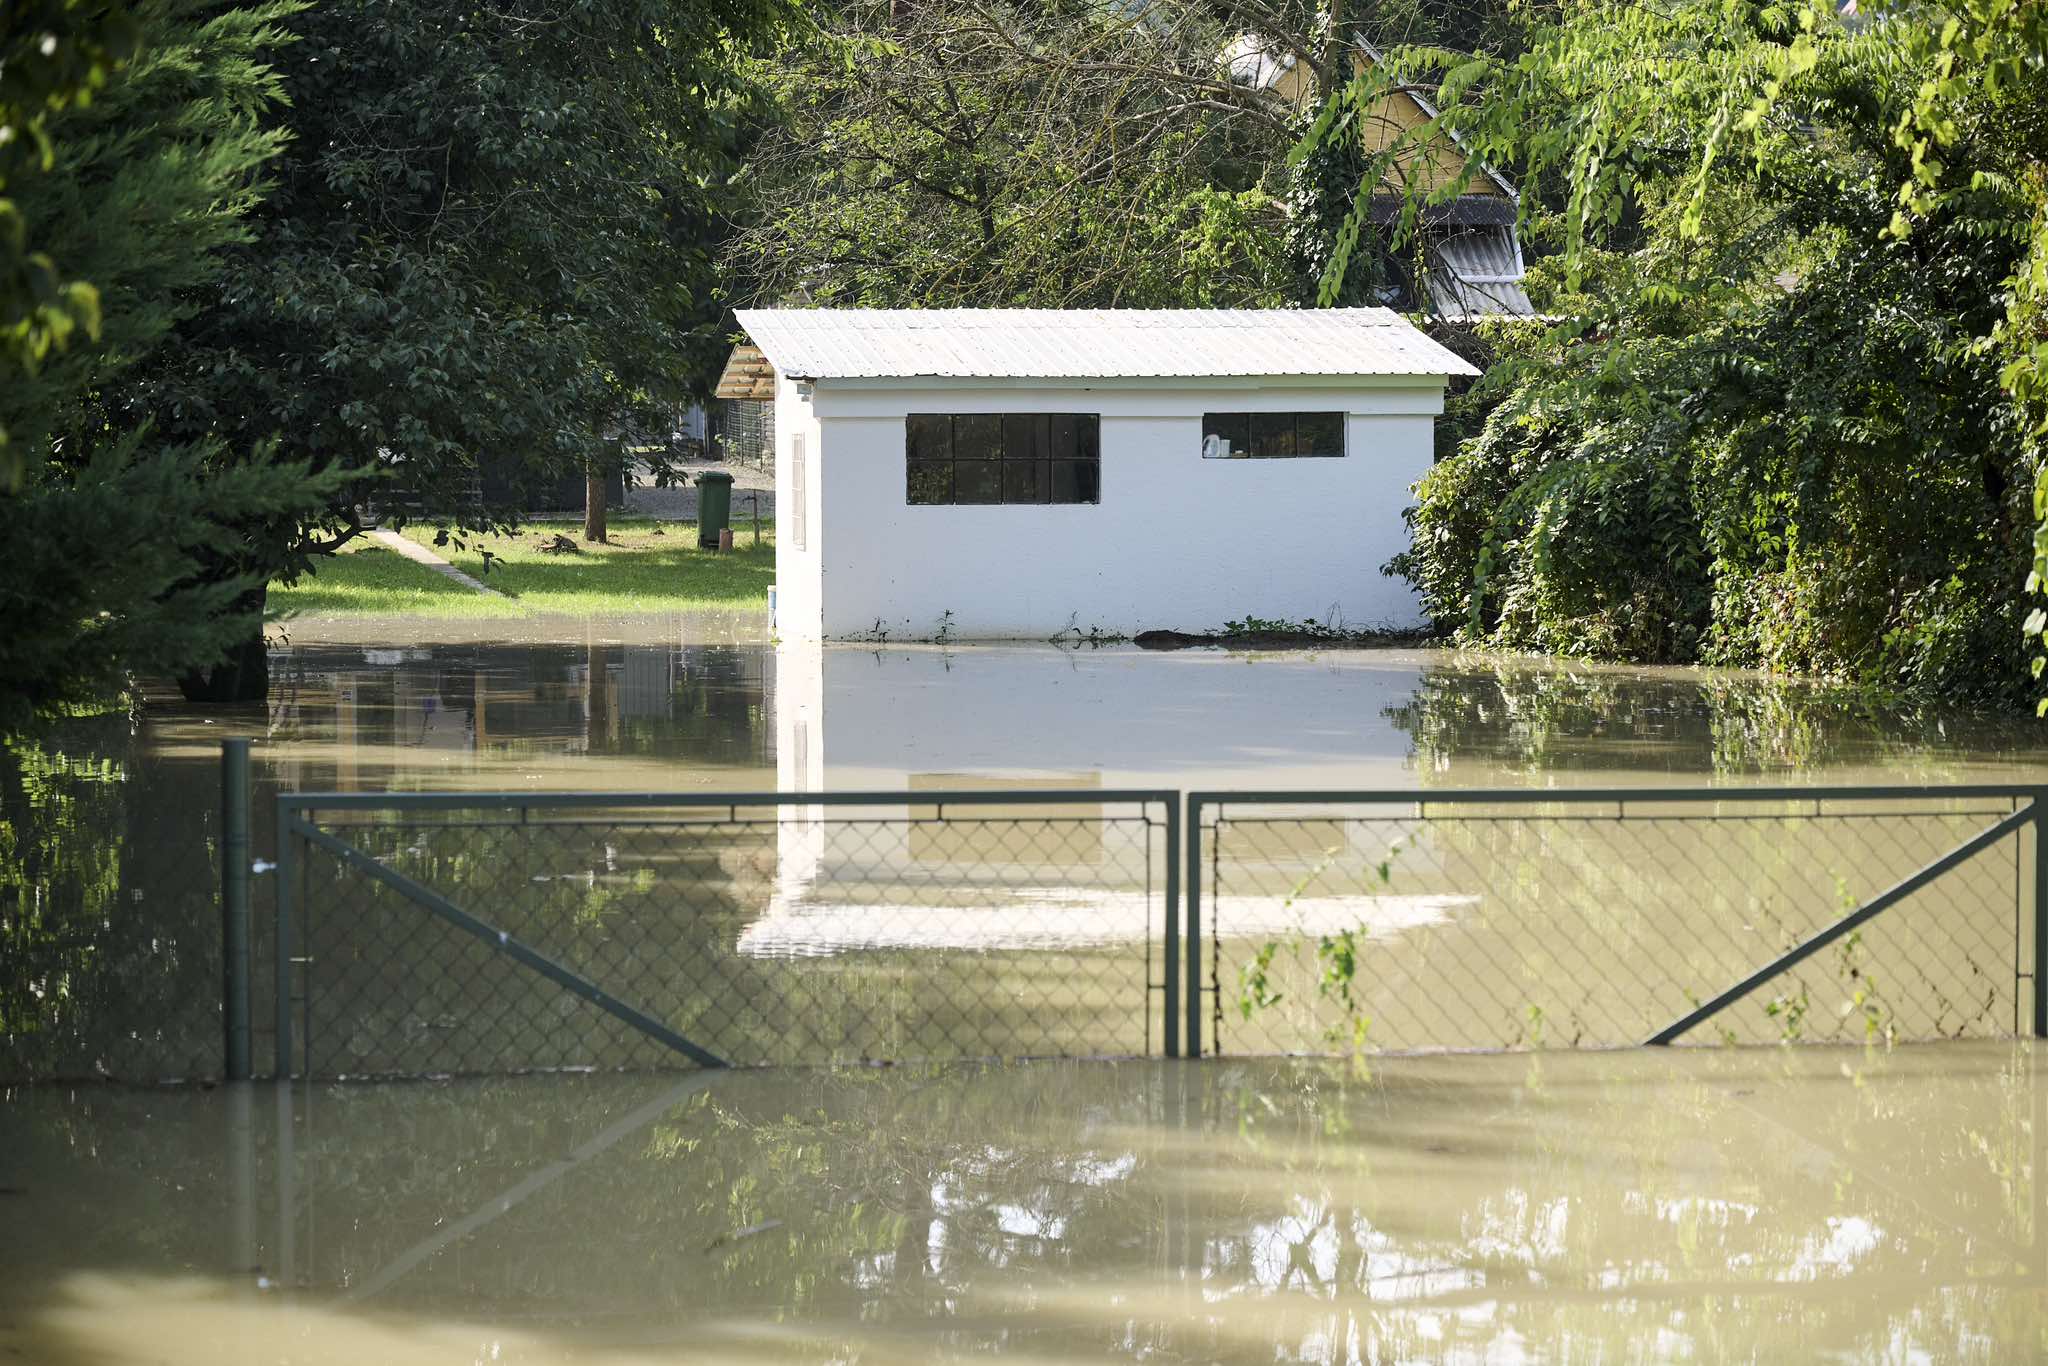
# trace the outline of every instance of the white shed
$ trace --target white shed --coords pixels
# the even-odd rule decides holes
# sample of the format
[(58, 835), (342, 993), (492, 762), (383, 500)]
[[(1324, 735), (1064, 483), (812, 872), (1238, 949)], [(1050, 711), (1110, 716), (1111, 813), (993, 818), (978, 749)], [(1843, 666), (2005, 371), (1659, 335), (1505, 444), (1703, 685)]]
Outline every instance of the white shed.
[(1448, 377), (1477, 372), (1391, 310), (752, 310), (737, 314), (751, 344), (737, 348), (720, 383), (721, 396), (773, 400), (777, 483), (777, 631), (786, 638), (1044, 639), (1066, 631), (1210, 630), (1234, 619), (1332, 620), (1353, 628), (1419, 625), (1415, 594), (1382, 566), (1408, 543), (1402, 512), (1433, 457), (1433, 425)]

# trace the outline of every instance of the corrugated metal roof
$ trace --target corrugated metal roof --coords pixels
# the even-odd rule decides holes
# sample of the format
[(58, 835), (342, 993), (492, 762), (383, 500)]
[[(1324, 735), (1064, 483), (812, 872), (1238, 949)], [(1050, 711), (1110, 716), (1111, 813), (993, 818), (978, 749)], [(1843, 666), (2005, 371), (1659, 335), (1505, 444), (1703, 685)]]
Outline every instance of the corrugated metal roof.
[(1455, 271), (1467, 282), (1519, 281), (1524, 270), (1516, 240), (1511, 231), (1502, 229), (1491, 231), (1471, 231), (1446, 237), (1435, 244), (1435, 250), (1442, 263)]
[(1432, 250), (1438, 268), (1429, 284), (1440, 311), (1451, 320), (1464, 320), (1501, 316), (1533, 316), (1535, 309), (1521, 283), (1524, 273), (1519, 247), (1511, 229), (1485, 229), (1452, 235), (1434, 244)]
[(940, 310), (782, 309), (739, 311), (737, 320), (779, 374), (794, 379), (925, 378), (1125, 379), (1235, 377), (1437, 377), (1478, 373), (1390, 309), (1354, 308), (1318, 310), (1108, 310), (980, 309)]
[(1519, 283), (1506, 281), (1474, 282), (1461, 279), (1446, 271), (1431, 282), (1433, 300), (1439, 313), (1449, 322), (1469, 322), (1495, 318), (1533, 317), (1537, 314), (1533, 302)]

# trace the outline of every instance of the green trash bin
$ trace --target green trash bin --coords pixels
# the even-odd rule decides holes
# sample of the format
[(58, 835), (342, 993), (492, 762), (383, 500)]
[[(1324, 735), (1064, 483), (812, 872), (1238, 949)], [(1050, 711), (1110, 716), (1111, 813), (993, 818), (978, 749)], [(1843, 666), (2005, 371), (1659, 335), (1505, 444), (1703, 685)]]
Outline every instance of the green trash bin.
[(725, 471), (707, 471), (696, 476), (695, 481), (699, 491), (697, 518), (700, 548), (716, 549), (722, 532), (729, 527), (733, 476)]

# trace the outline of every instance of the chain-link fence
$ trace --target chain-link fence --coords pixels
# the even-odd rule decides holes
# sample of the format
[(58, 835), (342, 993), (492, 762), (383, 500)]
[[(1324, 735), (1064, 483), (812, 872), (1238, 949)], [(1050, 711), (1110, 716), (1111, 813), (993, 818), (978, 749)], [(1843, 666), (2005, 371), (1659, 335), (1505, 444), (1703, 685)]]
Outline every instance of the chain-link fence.
[[(67, 746), (24, 743), (0, 749), (0, 1081), (111, 1079), (147, 1083), (219, 1077), (223, 1062), (221, 874), (225, 830), (218, 800), (191, 800), (191, 774), (135, 762), (123, 744), (105, 745), (67, 735)], [(219, 790), (218, 766), (208, 765), (197, 780), (211, 799)]]
[(1201, 916), (1200, 981), (1214, 1051), (1240, 1054), (1311, 1051), (1610, 1046), (1655, 1042), (1896, 1041), (2015, 1035), (2032, 1027), (2038, 814), (2031, 789), (1868, 789), (1811, 791), (1469, 792), (1351, 794), (1198, 794), (1189, 800), (1190, 889)]
[(702, 797), (290, 798), (281, 806), (284, 960), (280, 965), (282, 1067), (316, 1077), (710, 1064), (837, 1063), (925, 1058), (1132, 1055), (1162, 1051), (1173, 916), (1177, 803), (1170, 793), (1032, 791), (1027, 793)]
[[(242, 918), (222, 906), (232, 824), (220, 807), (141, 769), (20, 752), (0, 830), (0, 1081), (84, 1077), (152, 1081), (232, 1075), (236, 1019), (255, 1070), (331, 1076), (934, 1058), (1590, 1046), (1680, 1042), (1899, 1041), (2048, 1032), (2032, 981), (2042, 954), (2041, 790), (2031, 787), (1209, 794), (1180, 794), (1094, 790), (701, 796), (272, 795), (275, 774), (252, 782)], [(250, 961), (237, 997), (222, 934), (245, 922)]]

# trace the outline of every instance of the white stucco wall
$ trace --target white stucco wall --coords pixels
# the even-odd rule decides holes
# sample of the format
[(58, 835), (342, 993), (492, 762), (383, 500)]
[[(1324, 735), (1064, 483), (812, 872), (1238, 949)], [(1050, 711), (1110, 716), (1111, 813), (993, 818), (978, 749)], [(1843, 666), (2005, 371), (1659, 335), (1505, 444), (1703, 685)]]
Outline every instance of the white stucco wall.
[[(1152, 629), (1204, 630), (1238, 618), (1337, 620), (1353, 627), (1410, 627), (1420, 623), (1415, 593), (1380, 567), (1408, 543), (1402, 511), (1412, 500), (1409, 488), (1430, 466), (1441, 385), (1372, 386), (1362, 382), (1217, 382), (1171, 388), (1097, 382), (1087, 387), (903, 386), (866, 382), (819, 382), (807, 399), (785, 380), (778, 385), (778, 491), (792, 489), (787, 472), (794, 433), (810, 432), (808, 549), (791, 546), (786, 515), (778, 515), (778, 631), (787, 638), (850, 638), (880, 630), (897, 639), (931, 637), (950, 611), (950, 632), (961, 639), (1043, 639), (1070, 626), (1123, 634)], [(906, 498), (904, 414), (911, 412), (1092, 412), (1101, 414), (1101, 502), (1093, 505), (910, 506)], [(1342, 458), (1204, 461), (1199, 450), (1204, 411), (1346, 411), (1348, 453)]]
[[(776, 534), (776, 631), (780, 636), (797, 639), (816, 638), (821, 624), (821, 547), (824, 541), (820, 471), (821, 430), (809, 396), (797, 385), (778, 380), (774, 401), (777, 509)], [(801, 544), (798, 535), (797, 500), (799, 483), (803, 486), (806, 513)], [(799, 481), (794, 466), (799, 440), (804, 450), (805, 476)]]

